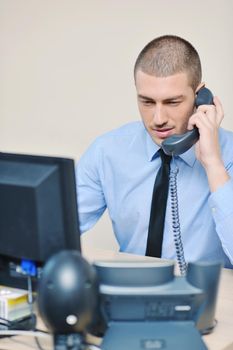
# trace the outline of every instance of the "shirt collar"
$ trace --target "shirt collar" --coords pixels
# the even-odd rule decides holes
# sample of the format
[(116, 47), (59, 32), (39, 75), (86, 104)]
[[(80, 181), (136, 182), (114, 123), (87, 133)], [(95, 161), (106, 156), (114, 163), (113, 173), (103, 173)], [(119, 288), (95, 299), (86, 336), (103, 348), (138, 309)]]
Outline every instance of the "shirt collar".
[[(160, 148), (152, 139), (148, 132), (146, 130), (146, 143), (147, 155), (148, 161), (152, 161), (156, 156), (158, 151)], [(185, 162), (185, 163), (191, 167), (193, 167), (194, 164), (196, 160), (195, 151), (195, 149), (193, 145), (189, 150), (177, 157), (180, 158)]]
[(160, 148), (152, 139), (150, 135), (149, 134), (145, 128), (146, 134), (146, 143), (147, 155), (148, 161), (152, 161), (154, 158), (156, 154)]
[(184, 153), (179, 156), (185, 163), (191, 167), (193, 167), (196, 160), (195, 152), (195, 148), (193, 145), (191, 148)]

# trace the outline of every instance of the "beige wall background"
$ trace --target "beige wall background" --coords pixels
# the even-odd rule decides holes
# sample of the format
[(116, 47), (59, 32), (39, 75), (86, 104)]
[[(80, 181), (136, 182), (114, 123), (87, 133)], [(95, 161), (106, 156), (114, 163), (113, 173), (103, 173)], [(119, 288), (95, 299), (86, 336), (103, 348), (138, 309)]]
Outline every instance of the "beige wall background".
[[(139, 52), (146, 43), (158, 35), (175, 34), (190, 40), (199, 52), (202, 59), (203, 71), (203, 79), (213, 92), (221, 98), (225, 111), (224, 127), (233, 130), (233, 111), (232, 102), (233, 80), (233, 46), (232, 42), (233, 24), (232, 18), (233, 10), (233, 0), (197, 0), (193, 1), (183, 0), (0, 0), (0, 147), (1, 151), (64, 156), (78, 159), (94, 138), (104, 132), (140, 117), (137, 109), (132, 71), (135, 60)], [(83, 243), (100, 247), (117, 249), (108, 218), (105, 214), (98, 224), (88, 233), (83, 236)]]

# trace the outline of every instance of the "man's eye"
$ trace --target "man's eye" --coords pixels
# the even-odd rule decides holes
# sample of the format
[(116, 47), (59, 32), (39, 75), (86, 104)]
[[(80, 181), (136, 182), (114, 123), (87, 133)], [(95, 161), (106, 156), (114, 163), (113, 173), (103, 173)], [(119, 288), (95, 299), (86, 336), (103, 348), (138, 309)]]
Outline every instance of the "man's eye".
[(175, 105), (173, 106), (180, 104), (180, 101), (169, 101), (168, 104), (171, 105)]
[(155, 102), (148, 100), (143, 100), (141, 101), (143, 105), (147, 105), (147, 106), (155, 104), (153, 103)]

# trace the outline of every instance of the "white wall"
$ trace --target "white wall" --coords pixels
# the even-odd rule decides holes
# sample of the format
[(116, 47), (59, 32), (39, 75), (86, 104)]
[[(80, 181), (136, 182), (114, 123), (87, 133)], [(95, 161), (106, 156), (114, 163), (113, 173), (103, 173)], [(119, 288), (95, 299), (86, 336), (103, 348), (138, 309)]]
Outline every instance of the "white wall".
[[(96, 136), (123, 123), (139, 118), (136, 102), (132, 71), (135, 59), (144, 45), (156, 36), (164, 34), (177, 34), (191, 41), (199, 52), (202, 59), (204, 80), (214, 93), (220, 97), (223, 103), (226, 115), (223, 126), (233, 130), (233, 109), (231, 100), (233, 88), (233, 46), (231, 37), (233, 30), (233, 1), (226, 0), (65, 0), (0, 0), (0, 147), (1, 151), (57, 155), (72, 157), (77, 159)], [(104, 247), (116, 247), (111, 231), (111, 226), (106, 215), (92, 231), (85, 235), (84, 242)]]

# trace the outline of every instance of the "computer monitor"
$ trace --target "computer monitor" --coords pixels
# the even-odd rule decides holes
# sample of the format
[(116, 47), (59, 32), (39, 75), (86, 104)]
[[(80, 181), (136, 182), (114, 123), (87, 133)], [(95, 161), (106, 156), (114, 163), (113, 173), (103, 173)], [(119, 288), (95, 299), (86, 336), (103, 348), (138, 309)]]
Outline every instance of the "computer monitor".
[(27, 289), (27, 279), (22, 272), (23, 266), (29, 262), (29, 270), (31, 260), (35, 264), (36, 272), (34, 279), (35, 283), (40, 274), (44, 264), (49, 257), (61, 250), (71, 249), (80, 251), (80, 236), (78, 218), (74, 165), (73, 159), (54, 157), (4, 153), (0, 153), (0, 284), (7, 286)]

